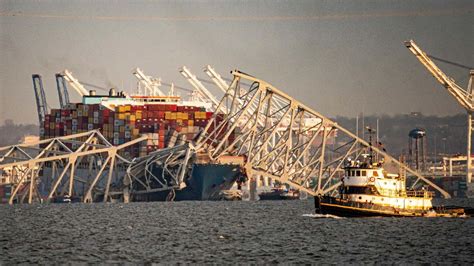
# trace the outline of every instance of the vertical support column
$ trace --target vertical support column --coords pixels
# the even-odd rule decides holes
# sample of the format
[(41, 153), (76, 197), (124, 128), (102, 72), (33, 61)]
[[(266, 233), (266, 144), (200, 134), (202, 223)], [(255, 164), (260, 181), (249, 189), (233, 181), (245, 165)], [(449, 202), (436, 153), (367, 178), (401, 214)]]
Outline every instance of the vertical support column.
[(453, 168), (452, 170), (453, 165), (452, 162), (453, 162), (452, 158), (449, 158), (449, 176), (452, 177), (453, 173)]
[(30, 164), (29, 167), (29, 168), (33, 170), (30, 171), (30, 183), (28, 195), (28, 204), (30, 204), (33, 202), (33, 198), (34, 188), (36, 182), (35, 177), (37, 174), (39, 172), (34, 169), (35, 166)]
[(261, 177), (259, 176), (255, 177), (253, 177), (248, 181), (249, 183), (249, 187), (250, 199), (251, 201), (255, 201), (258, 200), (258, 196), (257, 191), (258, 181), (257, 179)]
[(107, 202), (108, 196), (109, 196), (110, 186), (113, 174), (115, 164), (116, 154), (116, 149), (115, 147), (109, 151), (110, 162), (109, 171), (104, 194), (103, 202)]
[(468, 83), (467, 90), (468, 94), (467, 97), (471, 108), (468, 110), (467, 119), (468, 117), (467, 130), (467, 152), (466, 156), (467, 160), (466, 165), (466, 184), (467, 188), (466, 195), (470, 198), (474, 197), (474, 185), (472, 182), (472, 164), (471, 160), (472, 132), (472, 112), (474, 108), (473, 100), (474, 80), (474, 71), (472, 68), (470, 71), (470, 77)]
[(72, 157), (71, 155), (70, 162), (72, 163), (70, 173), (69, 186), (68, 193), (71, 198), (73, 197), (73, 193), (74, 177), (75, 173), (76, 161), (77, 158), (74, 154)]
[(466, 161), (467, 170), (466, 183), (468, 184), (472, 182), (472, 169), (471, 154), (471, 150), (472, 130), (472, 113), (470, 112), (468, 112), (467, 119), (468, 117), (467, 126), (467, 154), (466, 152), (467, 162)]

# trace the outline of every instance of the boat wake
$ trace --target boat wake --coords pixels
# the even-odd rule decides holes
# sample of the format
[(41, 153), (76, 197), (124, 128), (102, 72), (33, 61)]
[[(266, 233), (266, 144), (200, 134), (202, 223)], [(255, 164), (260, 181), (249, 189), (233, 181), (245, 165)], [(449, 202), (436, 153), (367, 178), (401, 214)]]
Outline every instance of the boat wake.
[(343, 217), (335, 216), (337, 215), (325, 214), (316, 214), (312, 213), (314, 214), (305, 214), (301, 215), (304, 217), (319, 218), (328, 218), (339, 219), (343, 219)]

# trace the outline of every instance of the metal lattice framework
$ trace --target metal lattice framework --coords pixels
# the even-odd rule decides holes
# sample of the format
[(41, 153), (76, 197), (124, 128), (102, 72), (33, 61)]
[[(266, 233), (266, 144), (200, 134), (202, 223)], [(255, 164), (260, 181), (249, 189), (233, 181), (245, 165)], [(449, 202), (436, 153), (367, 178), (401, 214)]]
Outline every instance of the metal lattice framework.
[[(189, 172), (190, 160), (194, 152), (193, 146), (189, 143), (186, 143), (181, 145), (156, 151), (146, 156), (134, 159), (132, 163), (127, 170), (127, 174), (130, 180), (135, 183), (132, 193), (135, 194), (149, 193), (158, 191), (162, 191), (180, 189), (184, 187), (184, 181), (186, 176)], [(154, 167), (159, 167), (161, 170), (158, 175), (156, 171), (153, 171)]]
[[(91, 202), (100, 195), (103, 201), (107, 201), (115, 194), (123, 194), (130, 184), (129, 180), (124, 179), (126, 167), (132, 162), (118, 154), (121, 150), (146, 139), (146, 137), (139, 138), (118, 146), (114, 146), (97, 130), (87, 132), (38, 141), (32, 143), (9, 146), (0, 148), (0, 172), (6, 173), (12, 180), (13, 190), (9, 199), (9, 203), (24, 202), (26, 198), (28, 203), (41, 202), (45, 199), (49, 201), (57, 196), (66, 195), (79, 198), (84, 202)], [(122, 170), (123, 174), (119, 174)]]
[[(196, 145), (196, 150), (204, 151), (208, 153), (211, 160), (216, 160), (223, 155), (243, 155), (247, 157), (245, 168), (248, 177), (255, 180), (262, 177), (266, 177), (284, 183), (313, 195), (325, 194), (335, 190), (340, 184), (341, 171), (347, 159), (358, 160), (370, 153), (385, 161), (385, 168), (390, 165), (398, 170), (409, 173), (417, 178), (416, 182), (421, 180), (439, 191), (444, 197), (449, 198), (449, 194), (421, 175), (395, 159), (379, 148), (356, 136), (349, 131), (264, 81), (238, 71), (233, 71), (233, 80), (212, 118), (199, 138)], [(337, 134), (337, 141), (329, 141), (329, 136)], [(242, 88), (248, 83), (252, 84), (246, 88)], [(219, 110), (226, 110), (225, 114)]]

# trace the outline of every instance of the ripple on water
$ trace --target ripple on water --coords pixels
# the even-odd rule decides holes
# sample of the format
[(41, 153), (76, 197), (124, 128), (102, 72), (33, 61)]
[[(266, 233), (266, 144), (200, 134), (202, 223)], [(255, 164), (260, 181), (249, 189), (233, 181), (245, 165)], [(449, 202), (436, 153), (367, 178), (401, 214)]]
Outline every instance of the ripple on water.
[[(32, 205), (0, 206), (0, 263), (16, 263), (81, 262), (86, 263), (109, 262), (222, 263), (226, 262), (263, 263), (314, 263), (318, 262), (337, 263), (423, 263), (427, 262), (446, 263), (474, 263), (473, 252), (474, 219), (418, 218), (342, 218), (312, 214), (312, 200), (303, 201), (221, 202), (166, 202), (119, 204)], [(473, 207), (474, 201), (463, 202)]]

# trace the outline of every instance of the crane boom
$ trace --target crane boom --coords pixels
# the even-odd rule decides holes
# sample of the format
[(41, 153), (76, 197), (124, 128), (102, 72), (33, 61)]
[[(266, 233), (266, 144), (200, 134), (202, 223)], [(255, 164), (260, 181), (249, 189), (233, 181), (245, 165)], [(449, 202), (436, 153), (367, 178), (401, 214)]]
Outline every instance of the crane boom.
[(150, 77), (144, 74), (144, 73), (141, 69), (137, 68), (135, 68), (132, 73), (138, 80), (141, 84), (143, 84), (148, 91), (150, 96), (165, 96), (165, 94), (158, 88), (161, 84), (161, 80)]
[(474, 108), (472, 102), (472, 95), (464, 90), (454, 82), (454, 80), (448, 76), (441, 70), (437, 67), (435, 63), (430, 59), (428, 55), (421, 50), (416, 44), (413, 40), (405, 41), (405, 45), (429, 71), (448, 91), (465, 109), (472, 112)]
[[(184, 66), (179, 70), (179, 71), (186, 80), (197, 90), (201, 97), (210, 100), (215, 109), (216, 108), (218, 107), (220, 102), (216, 99), (214, 95), (199, 81), (195, 75), (191, 73), (189, 69)], [(224, 110), (220, 110), (224, 112), (226, 111)], [(224, 109), (223, 105), (221, 108)]]
[(55, 76), (56, 78), (56, 82), (59, 99), (60, 107), (63, 108), (69, 104), (70, 102), (69, 95), (67, 89), (66, 81), (63, 76), (59, 73), (58, 72)]
[(225, 93), (226, 93), (229, 86), (215, 70), (209, 65), (207, 65), (204, 69), (204, 71), (211, 79), (216, 85), (216, 86), (220, 89)]
[(77, 79), (73, 77), (71, 72), (67, 69), (60, 73), (64, 78), (71, 86), (80, 96), (84, 96), (89, 94), (87, 90), (84, 87)]
[(33, 83), (33, 87), (35, 92), (35, 96), (37, 105), (37, 109), (39, 122), (41, 124), (45, 121), (45, 117), (48, 112), (46, 99), (42, 81), (42, 79), (41, 75), (37, 74), (33, 74), (32, 77)]

